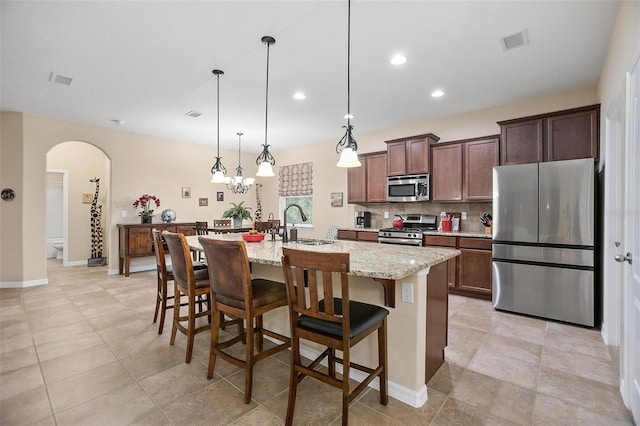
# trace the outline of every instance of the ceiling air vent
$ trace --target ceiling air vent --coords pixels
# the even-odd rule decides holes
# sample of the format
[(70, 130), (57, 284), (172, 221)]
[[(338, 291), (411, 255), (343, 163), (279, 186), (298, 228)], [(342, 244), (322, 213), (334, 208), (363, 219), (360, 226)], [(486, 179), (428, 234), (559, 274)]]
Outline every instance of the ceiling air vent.
[(526, 29), (515, 34), (501, 38), (500, 40), (504, 51), (510, 50), (514, 48), (529, 44), (528, 34)]
[(54, 74), (52, 71), (50, 74), (49, 81), (52, 82), (58, 83), (63, 85), (70, 86), (72, 81), (72, 77), (62, 76), (64, 75)]
[(197, 118), (204, 114), (202, 113), (194, 110), (188, 111), (190, 112), (185, 113), (185, 115), (193, 118)]

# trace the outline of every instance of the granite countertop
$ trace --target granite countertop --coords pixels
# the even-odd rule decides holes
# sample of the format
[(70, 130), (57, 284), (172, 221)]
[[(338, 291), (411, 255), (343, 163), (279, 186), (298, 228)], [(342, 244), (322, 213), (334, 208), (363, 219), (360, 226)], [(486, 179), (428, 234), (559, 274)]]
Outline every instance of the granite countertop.
[[(318, 252), (350, 252), (350, 275), (382, 279), (397, 280), (443, 262), (460, 254), (460, 250), (438, 247), (421, 247), (381, 244), (373, 242), (367, 242), (340, 240), (333, 240), (332, 244), (318, 245), (306, 245), (294, 242), (284, 243), (286, 247)], [(263, 242), (246, 242), (247, 252), (250, 262), (277, 266), (281, 266), (281, 260), (283, 244), (281, 240), (271, 241), (268, 234)], [(229, 240), (241, 240), (241, 234), (212, 234), (202, 237)], [(189, 247), (198, 250), (203, 250), (196, 236), (186, 236)]]
[[(483, 232), (471, 232), (465, 231), (451, 232), (447, 232), (435, 230), (436, 231), (427, 231), (423, 232), (423, 235), (428, 235), (449, 236), (456, 237), (454, 236), (477, 238), (486, 238), (491, 239), (493, 234), (487, 234)], [(379, 228), (367, 228), (345, 227), (338, 227), (339, 230), (355, 231), (366, 232), (373, 232), (377, 233), (379, 230)]]

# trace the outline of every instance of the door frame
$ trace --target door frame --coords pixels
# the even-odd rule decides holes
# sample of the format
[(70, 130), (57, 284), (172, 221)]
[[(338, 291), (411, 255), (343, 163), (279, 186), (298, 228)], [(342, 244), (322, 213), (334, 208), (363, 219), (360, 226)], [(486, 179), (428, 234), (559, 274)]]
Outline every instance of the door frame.
[(69, 171), (66, 169), (59, 169), (47, 168), (46, 172), (58, 173), (62, 174), (63, 179), (62, 198), (62, 220), (63, 244), (63, 266), (68, 266), (68, 215)]

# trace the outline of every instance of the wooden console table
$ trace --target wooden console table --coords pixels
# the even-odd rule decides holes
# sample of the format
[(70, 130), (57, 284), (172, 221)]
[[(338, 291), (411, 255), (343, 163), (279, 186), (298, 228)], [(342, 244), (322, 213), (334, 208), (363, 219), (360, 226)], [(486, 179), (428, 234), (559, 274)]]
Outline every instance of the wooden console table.
[(184, 223), (162, 223), (140, 224), (118, 224), (119, 232), (119, 274), (124, 274), (128, 278), (130, 271), (130, 259), (140, 257), (155, 256), (152, 238), (152, 229), (155, 228), (161, 231), (178, 232), (188, 235), (195, 235), (195, 222), (188, 222)]

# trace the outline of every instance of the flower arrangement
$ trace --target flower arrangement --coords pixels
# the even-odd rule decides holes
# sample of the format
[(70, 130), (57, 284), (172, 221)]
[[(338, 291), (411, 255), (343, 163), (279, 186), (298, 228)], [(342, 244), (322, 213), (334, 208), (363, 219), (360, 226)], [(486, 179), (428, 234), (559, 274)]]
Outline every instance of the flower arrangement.
[(139, 212), (139, 216), (143, 218), (143, 222), (146, 219), (150, 219), (153, 215), (154, 210), (150, 208), (152, 202), (154, 203), (156, 208), (160, 206), (160, 199), (153, 195), (144, 194), (133, 202), (133, 206), (137, 208), (137, 207), (141, 207), (142, 211)]

